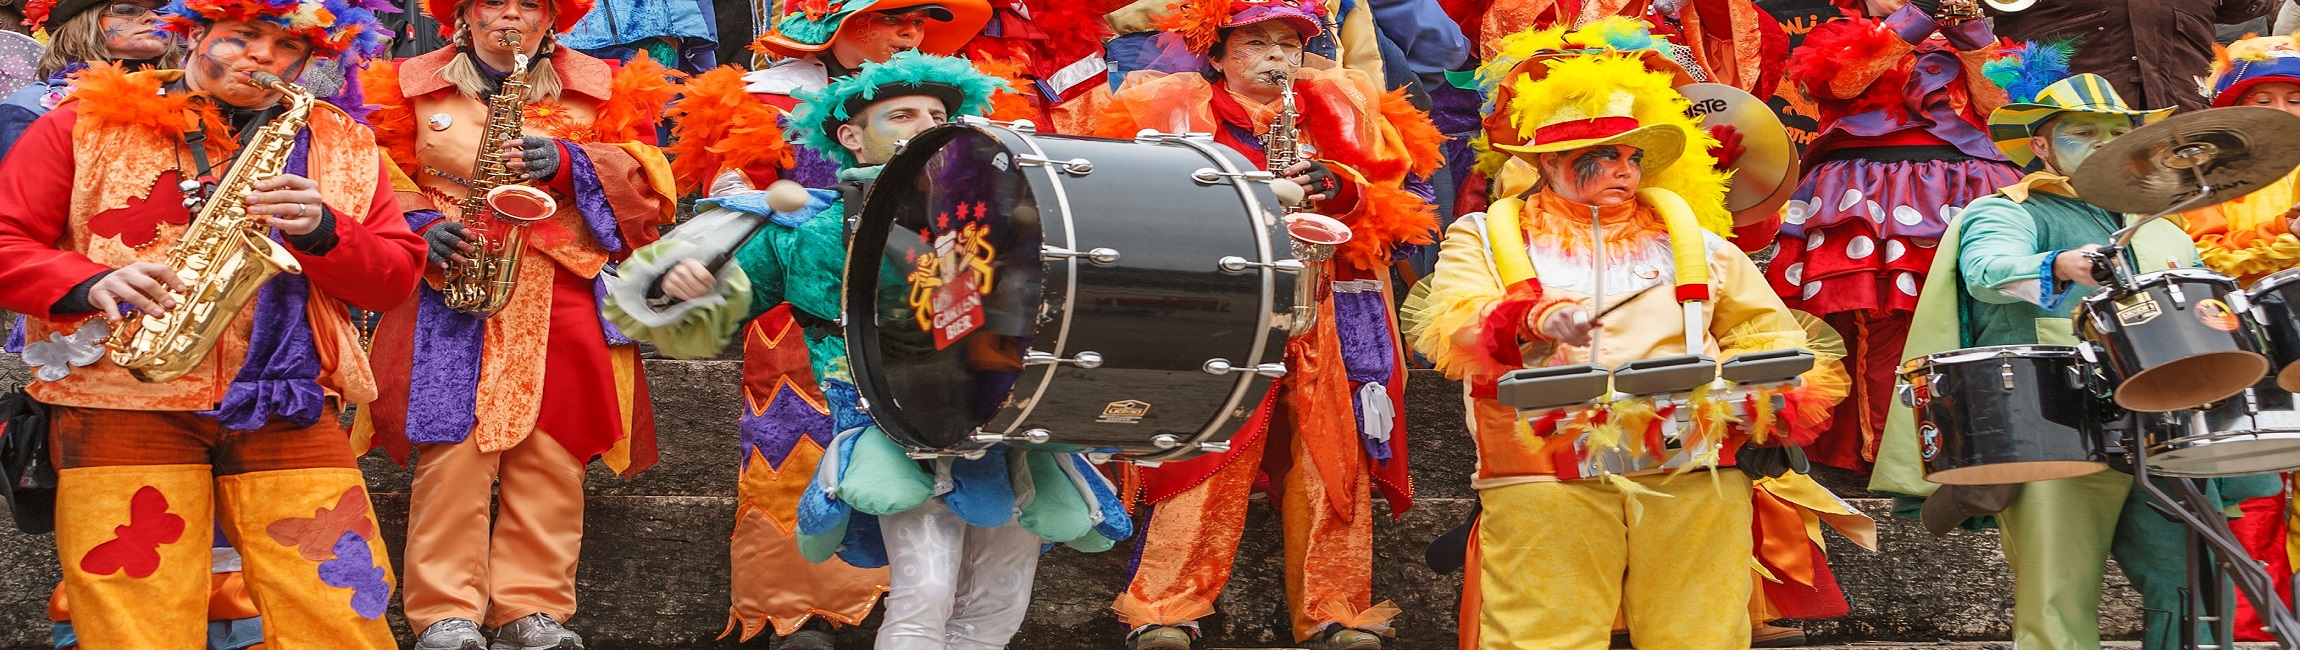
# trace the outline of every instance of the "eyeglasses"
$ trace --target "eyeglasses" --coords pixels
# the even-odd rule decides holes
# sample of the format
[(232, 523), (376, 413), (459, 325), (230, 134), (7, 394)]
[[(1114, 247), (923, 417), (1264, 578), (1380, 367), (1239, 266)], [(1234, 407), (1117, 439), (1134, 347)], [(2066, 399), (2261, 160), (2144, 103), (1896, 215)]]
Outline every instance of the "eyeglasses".
[(110, 5), (106, 9), (105, 16), (120, 18), (141, 18), (149, 16), (154, 12), (153, 8), (141, 4), (124, 2)]

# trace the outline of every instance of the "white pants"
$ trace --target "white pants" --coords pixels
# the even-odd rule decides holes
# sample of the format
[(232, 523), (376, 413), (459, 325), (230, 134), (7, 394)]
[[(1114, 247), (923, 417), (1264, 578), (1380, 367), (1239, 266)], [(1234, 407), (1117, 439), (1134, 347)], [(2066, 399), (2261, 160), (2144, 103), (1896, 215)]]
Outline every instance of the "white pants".
[(998, 650), (1004, 647), (1019, 628), (1027, 610), (1042, 540), (1013, 522), (997, 528), (977, 528), (965, 523), (938, 497), (911, 511), (879, 518), (891, 570), (890, 588), (884, 603), (884, 618), (874, 646), (880, 650)]

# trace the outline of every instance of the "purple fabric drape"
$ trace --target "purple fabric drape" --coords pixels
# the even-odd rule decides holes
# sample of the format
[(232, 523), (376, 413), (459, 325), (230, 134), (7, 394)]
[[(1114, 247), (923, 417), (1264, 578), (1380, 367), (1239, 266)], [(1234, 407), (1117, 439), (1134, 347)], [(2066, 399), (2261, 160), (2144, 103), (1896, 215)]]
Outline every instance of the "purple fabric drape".
[[(256, 293), (252, 332), (243, 365), (226, 390), (217, 409), (200, 413), (230, 430), (248, 431), (262, 428), (276, 416), (300, 426), (310, 426), (318, 421), (325, 407), (325, 394), (318, 381), (322, 369), (306, 309), (311, 291), (308, 280), (300, 275), (283, 274), (273, 277)], [(309, 133), (300, 134), (287, 159), (286, 173), (306, 176)]]
[(560, 140), (561, 149), (570, 157), (569, 167), (573, 174), (571, 181), (577, 211), (602, 247), (609, 253), (623, 252), (624, 246), (614, 213), (607, 200), (604, 188), (587, 152), (578, 144), (568, 141)]
[[(1357, 387), (1370, 383), (1386, 384), (1393, 378), (1396, 368), (1396, 352), (1392, 345), (1387, 308), (1383, 301), (1383, 294), (1377, 287), (1351, 291), (1338, 286), (1331, 296), (1340, 351), (1346, 372), (1352, 387), (1352, 406), (1358, 422), (1363, 422), (1365, 407), (1357, 393)], [(1369, 456), (1377, 461), (1390, 459), (1393, 453), (1386, 441), (1378, 441), (1361, 431), (1361, 440)]]
[(407, 437), (412, 443), (456, 443), (466, 439), (476, 422), (476, 401), (485, 321), (449, 308), (443, 303), (443, 295), (424, 284), (420, 284), (412, 354)]

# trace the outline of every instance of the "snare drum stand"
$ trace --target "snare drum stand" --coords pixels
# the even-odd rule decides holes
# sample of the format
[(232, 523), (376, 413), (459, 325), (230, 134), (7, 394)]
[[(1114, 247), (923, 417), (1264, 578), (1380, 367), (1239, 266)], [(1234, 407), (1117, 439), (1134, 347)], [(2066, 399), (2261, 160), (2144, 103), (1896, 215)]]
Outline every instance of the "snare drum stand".
[[(2233, 603), (2225, 602), (2223, 588), (2231, 583), (2254, 607), (2271, 635), (2285, 648), (2300, 647), (2300, 615), (2277, 594), (2274, 581), (2264, 563), (2253, 560), (2229, 528), (2221, 505), (2199, 485), (2205, 479), (2177, 478), (2179, 498), (2165, 492), (2151, 480), (2145, 440), (2128, 439), (2136, 487), (2156, 500), (2150, 507), (2190, 528), (2188, 594), (2175, 618), (2181, 622), (2180, 638), (2182, 647), (2197, 650), (2222, 650), (2233, 646)], [(2197, 633), (2200, 625), (2211, 626), (2214, 642), (2205, 644)]]

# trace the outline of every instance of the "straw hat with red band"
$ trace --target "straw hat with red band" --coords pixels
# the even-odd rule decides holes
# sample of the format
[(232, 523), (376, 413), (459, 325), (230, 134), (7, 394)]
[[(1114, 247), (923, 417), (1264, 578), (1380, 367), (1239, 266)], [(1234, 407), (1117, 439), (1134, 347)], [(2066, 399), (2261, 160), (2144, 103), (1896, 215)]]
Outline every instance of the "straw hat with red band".
[(993, 13), (987, 0), (793, 0), (784, 4), (787, 12), (753, 42), (751, 48), (778, 56), (795, 58), (828, 50), (833, 42), (848, 35), (855, 22), (848, 19), (858, 15), (872, 12), (894, 14), (921, 13), (927, 17), (926, 33), (916, 49), (927, 54), (952, 55), (981, 31)]
[(1276, 20), (1292, 25), (1305, 40), (1323, 33), (1324, 6), (1321, 0), (1186, 0), (1173, 11), (1159, 18), (1155, 26), (1160, 30), (1181, 36), (1192, 52), (1205, 55), (1219, 41), (1221, 30)]
[[(554, 29), (556, 33), (567, 34), (592, 8), (597, 0), (543, 0), (551, 5), (554, 12)], [(423, 7), (425, 12), (442, 26), (441, 31), (443, 36), (452, 35), (455, 25), (459, 19), (455, 11), (464, 3), (473, 0), (424, 0)]]

